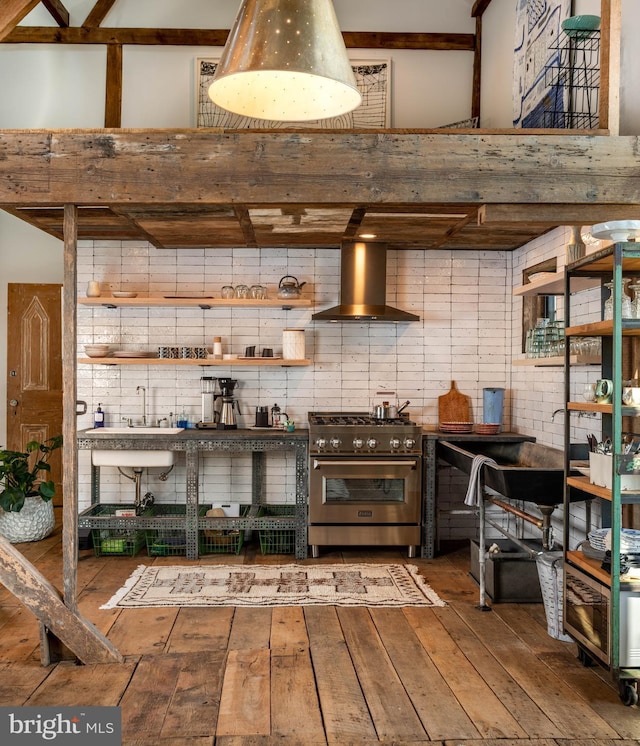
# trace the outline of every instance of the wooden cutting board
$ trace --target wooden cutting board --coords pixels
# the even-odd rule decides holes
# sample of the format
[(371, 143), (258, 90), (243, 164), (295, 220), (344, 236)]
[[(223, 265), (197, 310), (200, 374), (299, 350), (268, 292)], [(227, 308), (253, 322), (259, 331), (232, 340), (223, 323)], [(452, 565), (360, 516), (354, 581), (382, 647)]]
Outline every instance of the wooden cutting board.
[(446, 394), (438, 397), (438, 420), (439, 424), (445, 422), (471, 422), (470, 407), (470, 397), (459, 392), (454, 381), (452, 381), (450, 391)]

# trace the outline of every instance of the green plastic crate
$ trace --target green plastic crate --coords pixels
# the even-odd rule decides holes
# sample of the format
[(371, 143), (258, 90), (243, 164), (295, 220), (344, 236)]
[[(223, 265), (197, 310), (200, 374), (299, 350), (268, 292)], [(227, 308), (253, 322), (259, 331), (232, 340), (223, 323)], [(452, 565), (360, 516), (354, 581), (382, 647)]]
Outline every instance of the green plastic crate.
[[(295, 529), (288, 529), (261, 529), (259, 532), (259, 539), (262, 554), (295, 554), (296, 534)], [(263, 516), (295, 516), (295, 505), (264, 505), (260, 514)]]

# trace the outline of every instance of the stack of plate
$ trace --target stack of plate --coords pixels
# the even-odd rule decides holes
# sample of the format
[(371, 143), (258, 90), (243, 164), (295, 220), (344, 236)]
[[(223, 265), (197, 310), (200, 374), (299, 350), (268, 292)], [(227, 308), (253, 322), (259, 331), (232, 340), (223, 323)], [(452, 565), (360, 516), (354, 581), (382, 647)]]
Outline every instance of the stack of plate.
[(440, 422), (439, 428), (441, 432), (450, 433), (468, 433), (472, 432), (473, 424), (472, 422)]
[(476, 433), (484, 435), (494, 435), (498, 433), (500, 429), (500, 423), (482, 423), (476, 425), (475, 428)]
[[(621, 552), (627, 554), (640, 554), (640, 530), (625, 528), (621, 528), (620, 547)], [(595, 549), (601, 551), (610, 550), (611, 546), (610, 534), (611, 528), (602, 528), (600, 529), (592, 529), (588, 535), (590, 545)]]
[(88, 357), (95, 358), (106, 357), (109, 353), (110, 345), (108, 344), (93, 343), (95, 344), (88, 344), (84, 346), (84, 350)]

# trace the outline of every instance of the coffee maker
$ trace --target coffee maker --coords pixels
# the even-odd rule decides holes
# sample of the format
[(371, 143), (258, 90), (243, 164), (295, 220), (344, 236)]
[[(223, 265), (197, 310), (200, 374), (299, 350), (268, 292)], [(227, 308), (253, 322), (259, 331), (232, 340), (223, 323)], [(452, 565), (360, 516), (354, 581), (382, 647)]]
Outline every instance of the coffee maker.
[(218, 382), (221, 392), (216, 398), (220, 396), (222, 401), (217, 424), (217, 429), (237, 429), (236, 410), (238, 415), (241, 414), (238, 403), (234, 398), (234, 390), (238, 384), (237, 380), (229, 378), (218, 378)]

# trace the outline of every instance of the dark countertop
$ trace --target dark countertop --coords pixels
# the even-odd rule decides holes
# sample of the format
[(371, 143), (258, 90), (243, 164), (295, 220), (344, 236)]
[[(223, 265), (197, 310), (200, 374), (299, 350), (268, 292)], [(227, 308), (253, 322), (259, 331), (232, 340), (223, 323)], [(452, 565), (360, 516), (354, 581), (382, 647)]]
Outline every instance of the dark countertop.
[(194, 441), (266, 441), (290, 441), (295, 442), (308, 440), (308, 428), (298, 428), (291, 433), (280, 429), (264, 428), (257, 429), (249, 428), (243, 428), (223, 430), (213, 429), (185, 429), (178, 433), (166, 433), (159, 431), (154, 433), (142, 432), (134, 427), (116, 433), (108, 432), (109, 428), (105, 428), (106, 432), (97, 432), (92, 428), (77, 431), (77, 440), (103, 443), (105, 445), (125, 442), (132, 445), (143, 445), (144, 449), (150, 445), (167, 447), (171, 444), (180, 444), (185, 445)]
[(512, 442), (527, 441), (535, 441), (536, 437), (519, 434), (512, 432), (502, 432), (495, 435), (487, 435), (475, 433), (444, 433), (432, 427), (425, 427), (423, 430), (423, 438), (451, 441), (451, 442), (464, 441)]

